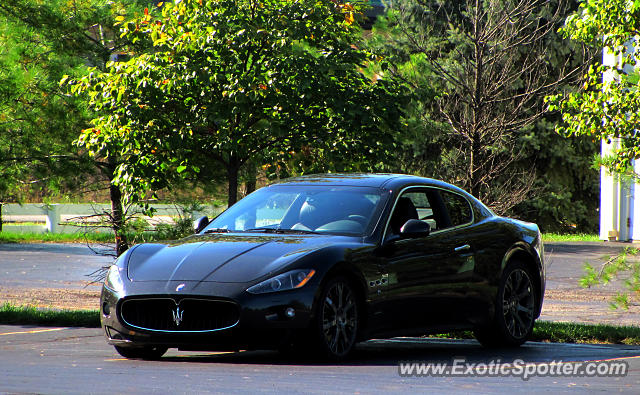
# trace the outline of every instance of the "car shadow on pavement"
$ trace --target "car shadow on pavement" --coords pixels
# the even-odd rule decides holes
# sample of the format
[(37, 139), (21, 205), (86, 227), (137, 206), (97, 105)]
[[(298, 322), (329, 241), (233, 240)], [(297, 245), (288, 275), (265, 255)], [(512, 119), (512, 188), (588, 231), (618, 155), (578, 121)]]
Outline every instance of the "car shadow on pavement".
[(178, 351), (176, 355), (168, 355), (161, 359), (167, 362), (188, 362), (238, 364), (324, 366), (342, 365), (349, 366), (397, 366), (402, 362), (440, 362), (451, 363), (455, 360), (463, 359), (468, 362), (485, 363), (495, 362), (510, 363), (519, 360), (529, 363), (559, 361), (590, 361), (621, 358), (640, 357), (640, 347), (620, 345), (596, 345), (528, 342), (518, 348), (498, 349), (486, 349), (474, 340), (459, 340), (426, 338), (396, 338), (384, 340), (373, 340), (358, 344), (351, 356), (346, 360), (338, 362), (323, 360), (303, 352), (296, 354), (283, 354), (276, 351), (243, 351), (232, 353), (194, 353)]

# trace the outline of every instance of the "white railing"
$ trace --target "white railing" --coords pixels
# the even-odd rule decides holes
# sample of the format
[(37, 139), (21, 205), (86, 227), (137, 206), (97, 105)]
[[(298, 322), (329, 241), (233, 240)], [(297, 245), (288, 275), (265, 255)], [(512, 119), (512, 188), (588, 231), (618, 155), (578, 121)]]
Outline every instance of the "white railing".
[[(80, 222), (78, 217), (96, 216), (93, 221), (98, 223), (99, 219), (96, 215), (106, 212), (111, 212), (110, 204), (36, 204), (2, 204), (2, 212), (3, 230), (12, 232), (59, 233), (72, 233), (78, 231), (83, 227), (74, 223)], [(153, 225), (160, 223), (171, 223), (177, 218), (189, 215), (194, 219), (203, 215), (214, 216), (224, 209), (219, 207), (207, 206), (202, 211), (189, 214), (184, 213), (179, 206), (168, 204), (156, 204), (152, 206), (156, 211), (153, 217), (135, 214)], [(97, 231), (109, 231), (106, 227)], [(87, 222), (93, 222), (90, 218)]]

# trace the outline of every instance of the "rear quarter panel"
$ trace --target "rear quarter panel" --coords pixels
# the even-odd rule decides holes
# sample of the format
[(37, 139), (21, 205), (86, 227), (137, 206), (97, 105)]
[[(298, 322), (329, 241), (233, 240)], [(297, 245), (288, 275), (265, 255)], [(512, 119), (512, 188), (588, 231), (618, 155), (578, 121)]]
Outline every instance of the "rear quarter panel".
[(528, 264), (536, 283), (539, 300), (537, 315), (539, 315), (545, 288), (545, 274), (543, 250), (542, 243), (537, 225), (508, 218), (495, 216), (483, 220), (473, 225), (469, 237), (474, 240), (475, 258), (476, 262), (472, 284), (472, 291), (479, 302), (488, 306), (490, 312), (492, 316), (498, 288), (502, 274), (507, 264), (513, 259), (519, 259)]

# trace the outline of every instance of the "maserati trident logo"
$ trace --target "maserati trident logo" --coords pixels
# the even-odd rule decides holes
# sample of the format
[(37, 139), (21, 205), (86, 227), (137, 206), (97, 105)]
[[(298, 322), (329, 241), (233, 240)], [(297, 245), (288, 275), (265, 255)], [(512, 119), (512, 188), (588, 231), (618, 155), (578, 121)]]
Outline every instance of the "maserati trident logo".
[(179, 306), (175, 308), (177, 309), (172, 311), (173, 320), (176, 325), (176, 326), (180, 326), (181, 323), (183, 319), (183, 316), (184, 310), (181, 310)]

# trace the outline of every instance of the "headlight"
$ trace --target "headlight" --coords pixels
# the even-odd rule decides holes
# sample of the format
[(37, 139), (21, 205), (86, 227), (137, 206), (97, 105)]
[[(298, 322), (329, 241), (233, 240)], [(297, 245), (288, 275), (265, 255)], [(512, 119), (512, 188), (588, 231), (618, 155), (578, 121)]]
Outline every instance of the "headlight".
[(305, 270), (295, 270), (284, 273), (259, 283), (247, 289), (247, 291), (254, 294), (258, 294), (275, 292), (289, 290), (302, 287), (308, 282), (315, 273), (315, 270), (311, 269), (307, 269)]
[(124, 289), (124, 285), (122, 279), (120, 275), (119, 268), (117, 265), (112, 265), (109, 270), (105, 279), (105, 286), (117, 293), (121, 293)]

